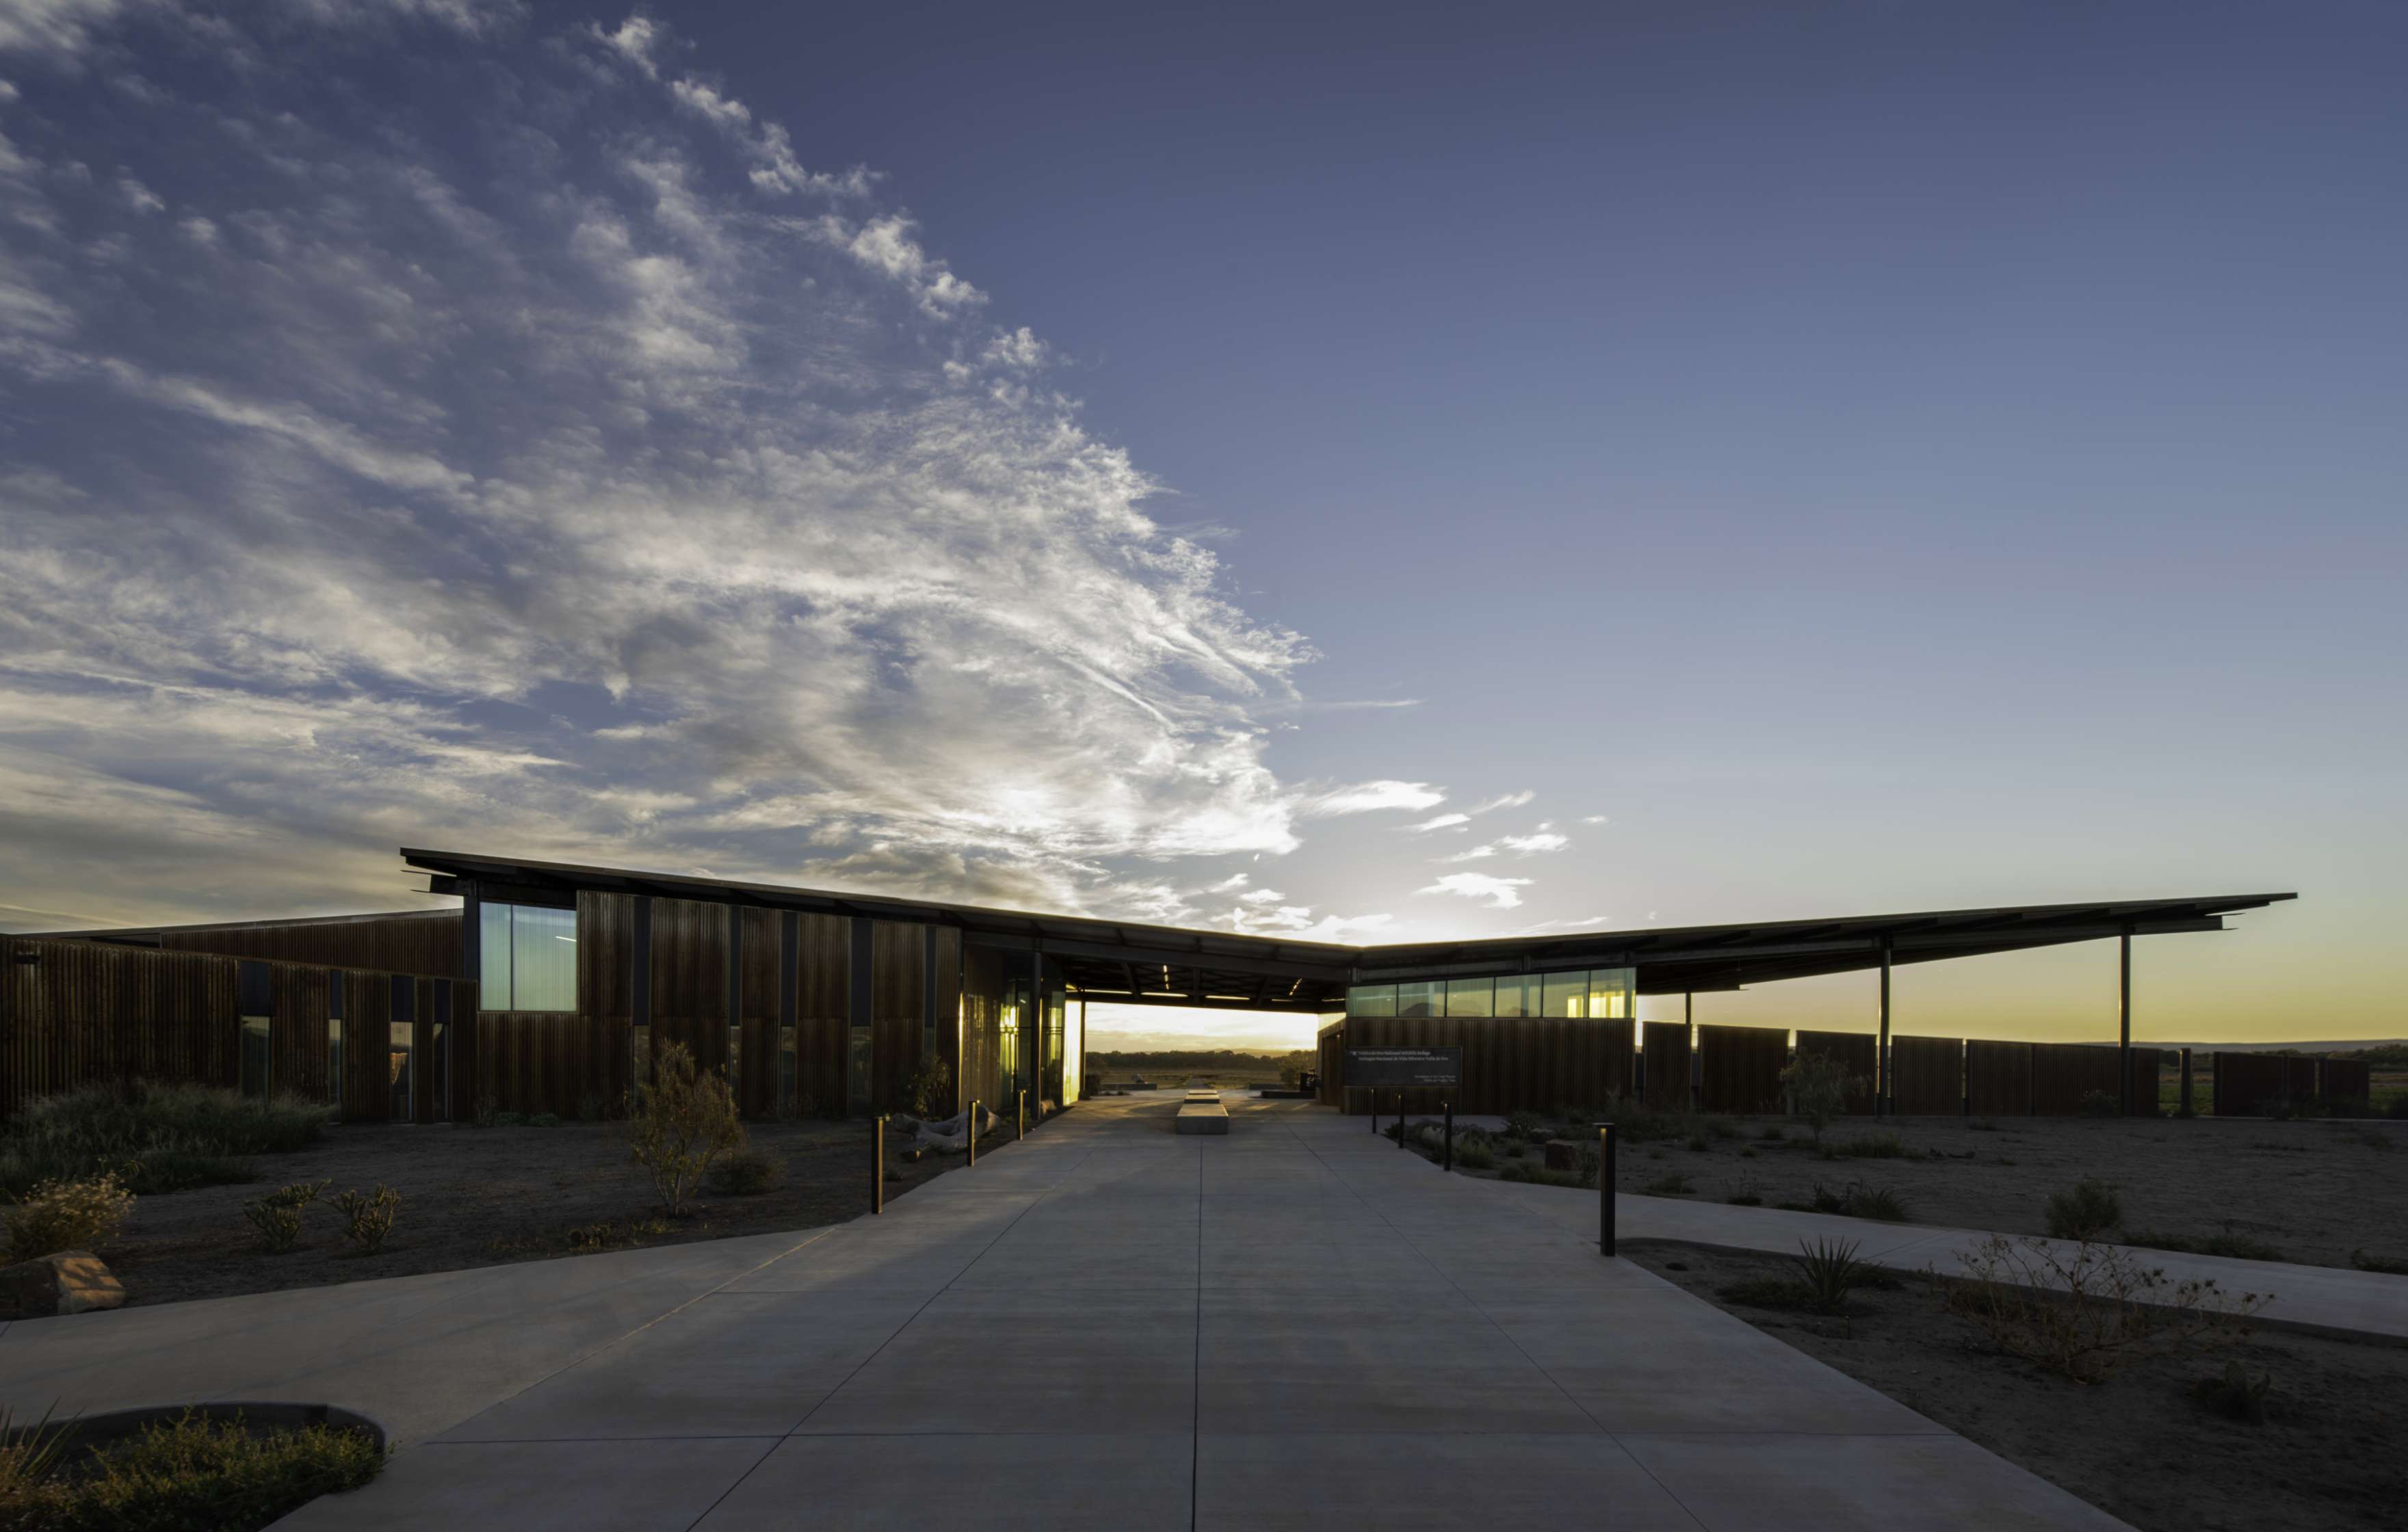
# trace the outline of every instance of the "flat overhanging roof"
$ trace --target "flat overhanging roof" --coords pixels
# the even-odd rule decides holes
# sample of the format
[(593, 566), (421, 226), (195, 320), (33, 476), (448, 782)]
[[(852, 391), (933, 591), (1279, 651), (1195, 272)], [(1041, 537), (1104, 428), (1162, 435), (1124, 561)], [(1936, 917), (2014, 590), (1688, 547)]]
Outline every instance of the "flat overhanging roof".
[(2223, 916), (2294, 898), (2291, 893), (2028, 906), (1689, 927), (1670, 927), (1363, 947), (731, 881), (403, 847), (405, 863), (433, 875), (434, 893), (459, 893), (473, 884), (487, 896), (567, 903), (580, 891), (646, 895), (953, 927), (971, 944), (1045, 953), (1089, 997), (1127, 1003), (1312, 1012), (1341, 1009), (1349, 984), (1609, 966), (1634, 966), (1641, 994), (1702, 992), (1878, 966), (1969, 957), (2117, 937), (2223, 930)]

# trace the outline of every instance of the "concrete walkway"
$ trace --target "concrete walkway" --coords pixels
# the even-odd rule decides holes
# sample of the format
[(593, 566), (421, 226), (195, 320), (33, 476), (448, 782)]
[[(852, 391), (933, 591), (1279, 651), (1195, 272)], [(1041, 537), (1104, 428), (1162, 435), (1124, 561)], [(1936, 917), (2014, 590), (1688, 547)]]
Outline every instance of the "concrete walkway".
[[(1616, 1228), (1620, 1240), (1669, 1240), (1725, 1251), (1795, 1254), (1802, 1243), (1819, 1239), (1856, 1240), (1859, 1257), (1895, 1270), (1918, 1272), (1929, 1267), (1944, 1274), (1960, 1273), (1959, 1252), (1971, 1252), (1993, 1237), (1990, 1232), (1885, 1222), (1773, 1209), (1735, 1207), (1672, 1197), (1617, 1194)], [(2224, 1293), (2274, 1295), (2254, 1322), (2282, 1328), (2394, 1344), (2408, 1344), (2408, 1277), (2348, 1269), (2200, 1255), (2131, 1247), (2132, 1255), (2176, 1281), (2212, 1279)], [(1481, 1181), (1510, 1201), (1594, 1241), (1600, 1216), (1596, 1191), (1530, 1184)], [(2070, 1241), (2042, 1240), (2042, 1244), (2069, 1256), (2076, 1247)]]
[(2121, 1523), (1627, 1262), (1601, 1259), (1576, 1220), (1427, 1164), (1348, 1120), (1303, 1103), (1233, 1100), (1229, 1137), (1173, 1137), (1170, 1100), (1091, 1102), (969, 1171), (939, 1178), (876, 1217), (821, 1231), (22, 1324), (0, 1335), (0, 1399), (22, 1411), (203, 1397), (320, 1398), (379, 1417), (407, 1444), (370, 1488), (307, 1507), (289, 1527), (597, 1528), (907, 1527), (1274, 1527), (2107, 1528)]

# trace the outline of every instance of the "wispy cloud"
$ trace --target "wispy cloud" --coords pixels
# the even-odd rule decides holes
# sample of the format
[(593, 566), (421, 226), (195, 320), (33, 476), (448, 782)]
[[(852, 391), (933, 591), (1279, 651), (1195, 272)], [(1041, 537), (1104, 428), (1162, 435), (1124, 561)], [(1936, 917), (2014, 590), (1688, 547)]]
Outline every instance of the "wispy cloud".
[(1476, 804), (1466, 811), (1476, 816), (1499, 809), (1526, 806), (1536, 798), (1534, 790), (1523, 790), (1490, 798)]
[(1440, 894), (1452, 895), (1482, 901), (1496, 909), (1516, 908), (1522, 903), (1521, 889), (1529, 886), (1534, 880), (1524, 878), (1506, 878), (1479, 873), (1466, 872), (1442, 875), (1431, 885), (1416, 890), (1420, 895)]
[(1307, 818), (1325, 817), (1390, 810), (1416, 810), (1432, 807), (1445, 800), (1443, 791), (1423, 782), (1384, 780), (1354, 784), (1306, 795), (1298, 801), (1297, 811)]
[(1524, 836), (1501, 836), (1496, 843), (1502, 849), (1526, 856), (1562, 850), (1570, 844), (1569, 838), (1560, 833), (1549, 831), (1542, 827), (1539, 831)]
[[(1146, 514), (1155, 481), (1082, 425), (1039, 336), (982, 317), (994, 305), (867, 170), (826, 171), (649, 18), (547, 33), (524, 7), (432, 0), (236, 9), (196, 26), (172, 5), (23, 0), (0, 11), (15, 102), (0, 153), (0, 387), (61, 428), (15, 437), (0, 479), (0, 880), (19, 888), (66, 887), (108, 921), (407, 902), (392, 849), (405, 838), (1175, 920), (1206, 918), (1177, 860), (1294, 851), (1309, 820), (1440, 805), (1443, 791), (1411, 780), (1298, 788), (1272, 772), (1260, 715), (1294, 702), (1303, 638), (1237, 606), (1214, 552)], [(1263, 902), (1240, 908), (1301, 934), (1371, 931), (1388, 920)], [(106, 49), (111, 71), (178, 89), (95, 93), (87, 63)]]
[(1449, 812), (1400, 827), (1407, 832), (1424, 834), (1444, 830), (1459, 829), (1469, 823), (1469, 815), (1459, 812)]

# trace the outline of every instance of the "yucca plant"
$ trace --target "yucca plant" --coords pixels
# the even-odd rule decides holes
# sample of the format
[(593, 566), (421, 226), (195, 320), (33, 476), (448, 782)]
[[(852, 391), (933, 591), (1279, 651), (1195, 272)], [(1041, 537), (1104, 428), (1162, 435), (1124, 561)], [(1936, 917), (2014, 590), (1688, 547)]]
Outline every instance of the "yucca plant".
[(1844, 1316), (1851, 1292), (1872, 1276), (1872, 1267), (1856, 1257), (1857, 1242), (1817, 1239), (1810, 1245), (1801, 1240), (1799, 1254), (1791, 1258), (1804, 1293), (1815, 1312)]

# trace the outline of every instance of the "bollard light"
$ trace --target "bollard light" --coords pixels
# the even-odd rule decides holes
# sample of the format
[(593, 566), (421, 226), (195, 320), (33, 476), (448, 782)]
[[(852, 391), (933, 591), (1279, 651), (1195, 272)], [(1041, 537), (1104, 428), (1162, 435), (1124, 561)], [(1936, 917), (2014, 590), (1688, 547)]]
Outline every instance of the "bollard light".
[(1596, 1124), (1599, 1135), (1600, 1254), (1611, 1257), (1616, 1253), (1615, 1202), (1614, 1197), (1615, 1166), (1615, 1127), (1612, 1123)]

